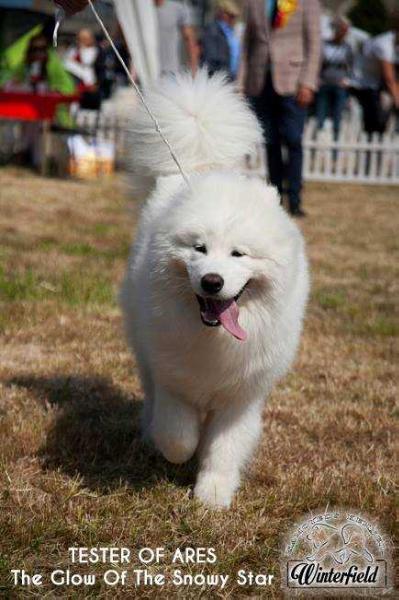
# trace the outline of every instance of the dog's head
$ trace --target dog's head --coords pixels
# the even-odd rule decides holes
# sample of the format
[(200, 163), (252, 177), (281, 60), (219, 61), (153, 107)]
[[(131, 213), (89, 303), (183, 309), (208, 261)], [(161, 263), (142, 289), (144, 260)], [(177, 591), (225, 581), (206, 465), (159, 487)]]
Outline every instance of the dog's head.
[(257, 179), (224, 173), (196, 175), (192, 180), (192, 189), (184, 188), (176, 195), (175, 202), (160, 217), (154, 242), (158, 275), (166, 277), (170, 286), (175, 286), (175, 294), (190, 294), (198, 299), (199, 315), (206, 326), (221, 326), (239, 340), (246, 340), (246, 333), (239, 324), (239, 310), (262, 296), (265, 302), (274, 302), (276, 293), (284, 291), (289, 282), (289, 273), (294, 267), (296, 248), (298, 253), (302, 241), (299, 232), (281, 207), (276, 190)]

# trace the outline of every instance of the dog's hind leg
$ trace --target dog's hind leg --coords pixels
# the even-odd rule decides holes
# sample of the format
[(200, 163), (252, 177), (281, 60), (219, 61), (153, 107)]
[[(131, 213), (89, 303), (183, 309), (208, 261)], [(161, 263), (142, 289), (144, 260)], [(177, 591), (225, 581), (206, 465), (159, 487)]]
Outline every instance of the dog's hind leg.
[(226, 405), (220, 410), (215, 412), (206, 427), (200, 449), (200, 467), (194, 491), (195, 496), (205, 503), (217, 507), (228, 507), (240, 482), (240, 473), (252, 454), (259, 438), (261, 430), (261, 414), (263, 402), (259, 401), (248, 404), (235, 403)]
[(192, 406), (174, 397), (165, 390), (157, 387), (155, 394), (152, 418), (150, 430), (152, 438), (156, 446), (166, 459), (171, 462), (177, 464), (183, 463), (189, 460), (193, 455), (199, 443), (200, 429), (200, 417), (198, 411)]

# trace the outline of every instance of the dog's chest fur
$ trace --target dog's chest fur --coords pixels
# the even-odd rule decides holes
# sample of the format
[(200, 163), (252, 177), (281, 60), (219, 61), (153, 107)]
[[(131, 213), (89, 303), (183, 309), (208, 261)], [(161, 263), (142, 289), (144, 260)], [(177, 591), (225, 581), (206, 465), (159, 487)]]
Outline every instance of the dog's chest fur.
[(275, 365), (279, 362), (279, 346), (273, 342), (274, 330), (268, 326), (267, 319), (258, 318), (256, 324), (245, 318), (245, 311), (243, 311), (242, 319), (248, 331), (248, 339), (244, 342), (238, 341), (220, 327), (216, 328), (208, 328), (202, 324), (198, 315), (198, 323), (193, 319), (193, 315), (179, 314), (179, 321), (169, 321), (170, 329), (165, 329), (165, 322), (162, 318), (162, 330), (154, 323), (151, 337), (152, 367), (156, 374), (156, 378), (180, 396), (187, 394), (190, 403), (210, 405), (213, 398), (227, 398), (232, 391), (241, 390), (244, 399), (247, 390), (251, 389), (252, 394), (257, 388), (261, 394), (271, 385), (278, 375)]

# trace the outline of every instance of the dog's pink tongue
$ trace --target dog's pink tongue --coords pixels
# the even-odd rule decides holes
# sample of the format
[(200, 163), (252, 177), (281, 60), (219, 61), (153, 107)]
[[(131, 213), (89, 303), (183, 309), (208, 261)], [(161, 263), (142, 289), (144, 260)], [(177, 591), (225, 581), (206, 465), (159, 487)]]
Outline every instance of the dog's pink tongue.
[(238, 322), (239, 312), (239, 308), (235, 300), (233, 299), (228, 301), (209, 301), (212, 307), (212, 311), (225, 329), (235, 337), (241, 341), (245, 341), (247, 337), (247, 333), (242, 329)]

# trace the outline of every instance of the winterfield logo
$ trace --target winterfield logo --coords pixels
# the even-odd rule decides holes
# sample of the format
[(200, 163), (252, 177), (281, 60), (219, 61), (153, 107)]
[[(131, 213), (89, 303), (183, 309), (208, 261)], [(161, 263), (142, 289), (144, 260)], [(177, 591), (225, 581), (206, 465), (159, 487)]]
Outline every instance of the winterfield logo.
[(339, 589), (339, 594), (362, 595), (370, 594), (374, 590), (382, 593), (391, 589), (390, 580), (390, 543), (374, 522), (356, 511), (338, 510), (320, 513), (301, 519), (290, 532), (284, 545), (282, 563), (282, 576), (283, 586), (288, 594), (307, 592), (313, 594), (329, 589)]
[(374, 568), (367, 567), (364, 571), (353, 565), (345, 571), (334, 570), (334, 567), (326, 570), (318, 563), (313, 563), (290, 561), (289, 566), (289, 571), (290, 587), (300, 587), (305, 586), (310, 587), (314, 587), (318, 586), (323, 587), (354, 587), (359, 584), (363, 585), (369, 585), (373, 587), (383, 587), (387, 577), (386, 570), (386, 561), (378, 561)]

